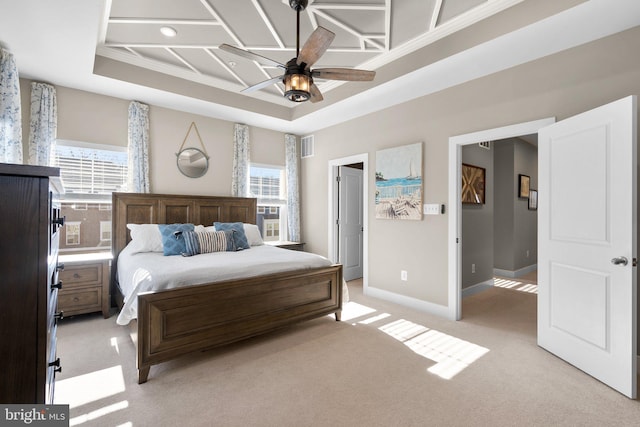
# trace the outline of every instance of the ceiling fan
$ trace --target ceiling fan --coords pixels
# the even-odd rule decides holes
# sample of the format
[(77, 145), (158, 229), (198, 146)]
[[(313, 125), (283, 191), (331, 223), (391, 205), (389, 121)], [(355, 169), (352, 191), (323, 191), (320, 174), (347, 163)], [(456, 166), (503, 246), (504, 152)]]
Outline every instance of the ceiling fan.
[(314, 77), (330, 80), (355, 81), (371, 81), (375, 76), (375, 71), (344, 68), (326, 68), (314, 69), (310, 68), (326, 51), (335, 37), (334, 33), (320, 26), (319, 25), (300, 50), (300, 13), (308, 6), (308, 0), (289, 0), (290, 7), (297, 12), (296, 57), (284, 64), (246, 50), (226, 44), (218, 46), (222, 50), (255, 61), (263, 65), (274, 66), (284, 70), (284, 74), (280, 75), (246, 88), (241, 92), (252, 92), (267, 87), (281, 80), (285, 86), (285, 97), (294, 102), (303, 102), (309, 100), (313, 102), (323, 101), (323, 96), (313, 80)]

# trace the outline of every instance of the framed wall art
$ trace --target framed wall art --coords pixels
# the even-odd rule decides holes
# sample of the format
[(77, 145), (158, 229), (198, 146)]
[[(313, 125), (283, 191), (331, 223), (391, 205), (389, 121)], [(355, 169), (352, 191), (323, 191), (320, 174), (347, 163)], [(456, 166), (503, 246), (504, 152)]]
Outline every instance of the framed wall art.
[(376, 152), (375, 191), (375, 197), (376, 219), (422, 220), (422, 143), (413, 144), (380, 150)]
[(518, 193), (520, 198), (527, 198), (529, 197), (530, 185), (530, 177), (526, 175), (520, 174), (519, 175), (519, 193)]
[(485, 204), (485, 198), (486, 174), (485, 168), (463, 163), (462, 166), (462, 183), (461, 200), (463, 204)]
[(531, 210), (537, 210), (538, 200), (538, 194), (537, 190), (530, 189), (529, 193), (528, 204), (528, 209)]

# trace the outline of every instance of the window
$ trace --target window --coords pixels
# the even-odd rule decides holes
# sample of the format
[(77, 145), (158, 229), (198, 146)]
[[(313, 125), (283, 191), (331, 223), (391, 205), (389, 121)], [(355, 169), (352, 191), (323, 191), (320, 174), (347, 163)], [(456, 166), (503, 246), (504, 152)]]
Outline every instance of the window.
[(112, 225), (111, 221), (100, 221), (100, 238), (101, 242), (111, 242), (111, 233)]
[(252, 164), (250, 168), (250, 186), (251, 196), (258, 198), (257, 219), (257, 224), (265, 241), (282, 241), (287, 240), (286, 229), (287, 220), (286, 213), (286, 189), (285, 172), (283, 166)]
[(65, 229), (66, 233), (66, 245), (80, 245), (80, 230), (81, 222), (77, 221), (69, 222), (67, 220)]
[[(108, 146), (74, 141), (58, 140), (54, 156), (54, 166), (60, 167), (61, 177), (65, 191), (61, 198), (61, 209), (69, 227), (65, 227), (61, 239), (60, 252), (108, 250), (111, 244), (111, 193), (126, 191), (128, 158), (126, 147)], [(82, 240), (80, 236), (80, 228), (82, 228)]]

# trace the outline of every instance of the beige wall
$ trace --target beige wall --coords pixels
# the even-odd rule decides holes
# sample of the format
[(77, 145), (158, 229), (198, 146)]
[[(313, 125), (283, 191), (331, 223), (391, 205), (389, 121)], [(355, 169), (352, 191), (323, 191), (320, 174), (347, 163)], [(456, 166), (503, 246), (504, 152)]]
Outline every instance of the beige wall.
[[(369, 153), (369, 189), (374, 188), (375, 155), (376, 150), (420, 141), (424, 142), (423, 158), (424, 194), (425, 203), (446, 203), (448, 199), (448, 139), (452, 136), (553, 116), (559, 120), (626, 96), (640, 93), (640, 57), (637, 53), (640, 27), (551, 57), (545, 58), (357, 119), (315, 133), (315, 157), (302, 160), (302, 234), (308, 250), (327, 255), (327, 185), (328, 161), (356, 154)], [(374, 200), (370, 193), (368, 225), (369, 286), (436, 304), (447, 306), (448, 278), (447, 235), (448, 215), (427, 216), (421, 221), (383, 221), (374, 219)], [(409, 281), (400, 282), (400, 270), (407, 270)]]
[[(234, 123), (154, 106), (150, 106), (150, 171), (151, 193), (210, 195), (230, 195), (233, 154), (233, 131)], [(128, 139), (128, 108), (130, 101), (63, 87), (56, 87), (58, 107), (58, 138), (63, 139), (126, 147)], [(209, 171), (201, 178), (187, 178), (178, 171), (176, 164), (176, 153), (184, 139), (191, 122), (195, 122), (206, 150), (210, 157)], [(251, 161), (264, 164), (281, 165), (285, 164), (284, 133), (255, 127), (250, 129)], [(30, 80), (21, 80), (22, 115), (23, 121), (23, 137), (25, 160), (28, 156), (28, 146)], [(201, 148), (196, 133), (192, 131), (184, 146)]]

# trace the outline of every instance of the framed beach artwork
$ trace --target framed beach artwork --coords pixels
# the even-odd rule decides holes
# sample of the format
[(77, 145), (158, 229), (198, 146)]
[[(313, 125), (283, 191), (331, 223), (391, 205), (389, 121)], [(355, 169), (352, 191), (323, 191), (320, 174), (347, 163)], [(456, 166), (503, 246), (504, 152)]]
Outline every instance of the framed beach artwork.
[(422, 220), (422, 142), (418, 143), (376, 151), (376, 166), (375, 179), (376, 183), (375, 196), (376, 218), (381, 219)]

